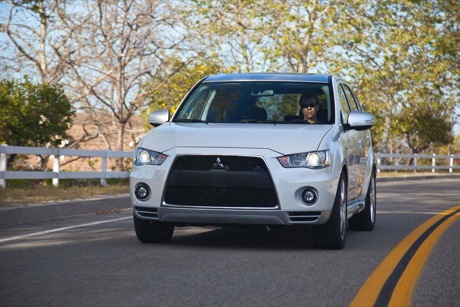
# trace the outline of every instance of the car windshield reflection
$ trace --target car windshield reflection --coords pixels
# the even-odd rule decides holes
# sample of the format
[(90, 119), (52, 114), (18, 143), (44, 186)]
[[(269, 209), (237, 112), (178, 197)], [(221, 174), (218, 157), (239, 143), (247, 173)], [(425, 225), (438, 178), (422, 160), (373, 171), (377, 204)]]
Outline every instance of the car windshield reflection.
[(178, 111), (172, 122), (209, 123), (256, 123), (279, 124), (332, 124), (333, 112), (329, 86), (323, 83), (267, 82), (223, 82), (221, 83), (202, 83), (191, 92)]

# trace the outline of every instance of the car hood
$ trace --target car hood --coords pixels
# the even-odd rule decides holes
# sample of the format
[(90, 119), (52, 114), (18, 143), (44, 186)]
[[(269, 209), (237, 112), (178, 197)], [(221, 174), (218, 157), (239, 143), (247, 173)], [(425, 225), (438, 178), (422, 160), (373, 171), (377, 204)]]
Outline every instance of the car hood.
[(249, 123), (227, 124), (183, 123), (178, 124), (174, 123), (166, 123), (152, 130), (144, 137), (139, 146), (148, 149), (160, 152), (164, 152), (177, 147), (201, 147), (214, 148), (218, 147), (233, 148), (249, 148), (253, 149), (262, 148), (272, 150), (281, 154), (285, 154), (317, 150), (326, 133), (331, 129), (331, 125), (282, 124), (261, 124)]

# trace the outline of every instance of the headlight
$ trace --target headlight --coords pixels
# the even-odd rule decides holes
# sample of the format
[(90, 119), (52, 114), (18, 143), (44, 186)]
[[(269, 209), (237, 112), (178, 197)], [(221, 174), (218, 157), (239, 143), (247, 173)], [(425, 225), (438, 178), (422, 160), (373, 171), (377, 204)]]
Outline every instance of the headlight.
[(323, 151), (320, 151), (301, 153), (279, 157), (278, 159), (282, 166), (286, 168), (294, 168), (303, 167), (317, 169), (328, 167), (330, 164), (329, 157), (329, 153), (328, 149)]
[(136, 148), (134, 152), (133, 162), (135, 166), (150, 165), (160, 165), (165, 161), (168, 156), (164, 154), (157, 152), (141, 148)]

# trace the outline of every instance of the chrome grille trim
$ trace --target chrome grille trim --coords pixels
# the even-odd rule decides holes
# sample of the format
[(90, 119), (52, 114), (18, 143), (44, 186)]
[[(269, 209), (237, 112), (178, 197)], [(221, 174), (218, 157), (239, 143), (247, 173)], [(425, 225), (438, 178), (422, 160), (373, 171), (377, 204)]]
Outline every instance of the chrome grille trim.
[(162, 203), (162, 207), (181, 208), (205, 209), (210, 209), (231, 210), (276, 210), (280, 209), (279, 205), (277, 205), (273, 207), (232, 207), (212, 206), (193, 206), (181, 205), (169, 204), (163, 201)]
[(318, 211), (293, 211), (291, 212), (287, 212), (290, 222), (294, 224), (295, 223), (315, 222), (316, 221), (320, 218), (322, 212)]
[(159, 219), (158, 208), (155, 208), (145, 207), (135, 206), (134, 208), (135, 212), (139, 217), (149, 219)]

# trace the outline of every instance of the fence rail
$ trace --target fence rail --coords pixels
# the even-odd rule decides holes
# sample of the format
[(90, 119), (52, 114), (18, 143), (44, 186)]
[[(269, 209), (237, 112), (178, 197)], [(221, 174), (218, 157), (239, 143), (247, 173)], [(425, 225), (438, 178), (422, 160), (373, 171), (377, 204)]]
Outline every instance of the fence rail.
[(378, 172), (385, 171), (412, 171), (414, 172), (431, 170), (432, 173), (442, 170), (448, 170), (450, 174), (455, 170), (460, 169), (460, 155), (456, 155), (416, 154), (400, 154), (380, 153), (376, 153)]
[[(52, 179), (53, 185), (58, 186), (60, 179), (100, 179), (102, 185), (106, 185), (106, 179), (113, 178), (129, 178), (129, 171), (117, 172), (111, 171), (107, 169), (107, 162), (108, 158), (132, 158), (132, 151), (90, 150), (83, 150), (56, 148), (38, 148), (32, 147), (0, 145), (0, 187), (6, 187), (6, 181), (14, 179)], [(414, 171), (412, 172), (431, 170), (433, 173), (437, 171), (446, 170), (450, 173), (460, 169), (460, 155), (423, 155), (401, 154), (376, 153), (378, 172), (385, 171)], [(11, 171), (7, 170), (7, 156), (12, 154), (37, 155), (50, 156), (53, 166), (53, 171)], [(102, 160), (100, 171), (83, 172), (69, 171), (62, 171), (60, 163), (62, 157), (66, 156), (89, 157), (100, 157)]]
[[(0, 145), (0, 187), (6, 187), (6, 181), (13, 179), (52, 179), (54, 186), (59, 186), (59, 179), (100, 179), (102, 185), (106, 185), (106, 179), (115, 178), (129, 178), (129, 171), (114, 172), (107, 169), (107, 162), (108, 158), (132, 158), (132, 152), (128, 151), (92, 150), (62, 149), (64, 148), (41, 148), (18, 146), (14, 146)], [(7, 156), (12, 154), (38, 155), (50, 156), (53, 166), (53, 171), (7, 171)], [(63, 156), (90, 157), (101, 157), (101, 171), (82, 172), (72, 171), (62, 171), (60, 161)]]

